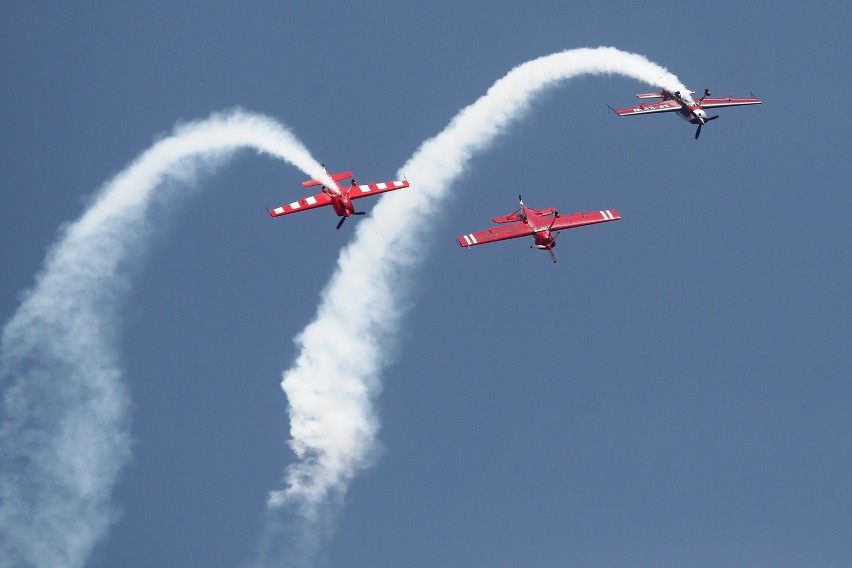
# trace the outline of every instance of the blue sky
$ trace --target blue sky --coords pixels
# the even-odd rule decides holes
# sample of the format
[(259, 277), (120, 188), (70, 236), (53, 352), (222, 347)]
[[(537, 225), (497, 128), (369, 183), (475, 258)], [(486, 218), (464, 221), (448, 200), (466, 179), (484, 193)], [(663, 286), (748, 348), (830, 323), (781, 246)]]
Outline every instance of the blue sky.
[[(380, 458), (351, 484), (334, 533), (314, 562), (321, 566), (616, 565), (846, 565), (850, 559), (850, 377), (849, 125), (841, 104), (849, 88), (849, 7), (837, 1), (814, 8), (754, 2), (744, 9), (729, 1), (695, 11), (631, 4), (531, 2), (509, 7), (434, 2), (420, 7), (377, 3), (356, 7), (304, 3), (173, 7), (169, 3), (70, 7), (18, 2), (1, 24), (3, 194), (0, 210), (0, 316), (11, 319), (61, 226), (82, 214), (87, 197), (177, 124), (237, 106), (282, 121), (328, 168), (353, 170), (360, 182), (390, 180), (417, 148), (516, 64), (563, 49), (608, 45), (643, 54), (697, 90), (709, 87), (715, 95), (759, 95), (763, 106), (722, 110), (695, 143), (692, 127), (671, 116), (619, 119), (605, 108), (628, 106), (647, 86), (625, 78), (578, 78), (546, 92), (490, 150), (474, 158), (442, 211), (430, 213), (393, 363), (382, 375)], [(319, 296), (359, 218), (334, 231), (336, 218), (324, 210), (272, 221), (261, 208), (301, 198), (302, 173), (285, 163), (245, 152), (202, 182), (155, 222), (156, 235), (134, 274), (132, 291), (121, 306), (120, 361), (132, 400), (133, 458), (120, 477), (111, 500), (124, 513), (89, 559), (88, 566), (237, 566), (251, 557), (263, 526), (264, 500), (293, 459), (281, 375), (297, 355), (292, 339), (313, 318)], [(512, 212), (519, 192), (529, 205), (571, 211), (618, 209), (623, 221), (569, 231), (560, 237), (556, 265), (520, 241), (460, 251), (455, 236), (488, 227), (490, 217)]]

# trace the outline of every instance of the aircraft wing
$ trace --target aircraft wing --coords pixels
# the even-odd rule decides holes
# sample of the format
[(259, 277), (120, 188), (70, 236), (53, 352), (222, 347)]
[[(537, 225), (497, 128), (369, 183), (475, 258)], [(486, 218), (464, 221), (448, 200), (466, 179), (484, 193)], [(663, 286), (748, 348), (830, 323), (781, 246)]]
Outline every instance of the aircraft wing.
[(379, 183), (378, 184), (374, 183), (362, 185), (352, 186), (348, 189), (348, 195), (350, 199), (356, 199), (370, 195), (377, 194), (407, 187), (409, 187), (409, 182), (406, 180), (398, 180)]
[(682, 106), (679, 102), (672, 100), (668, 100), (655, 103), (645, 103), (632, 107), (623, 109), (615, 110), (616, 114), (620, 116), (629, 116), (646, 114), (670, 112), (681, 110)]
[(269, 210), (270, 216), (276, 217), (329, 205), (331, 202), (331, 197), (327, 194), (323, 192), (316, 195), (307, 197), (298, 201)]
[(618, 211), (614, 210), (599, 211), (582, 213), (574, 213), (558, 217), (554, 222), (550, 231), (558, 231), (572, 228), (582, 226), (617, 220), (621, 219)]
[(759, 104), (763, 102), (756, 98), (734, 98), (730, 97), (720, 98), (712, 98), (706, 97), (700, 103), (703, 108), (714, 108), (736, 106)]
[(463, 247), (467, 247), (482, 244), (515, 238), (532, 235), (534, 231), (525, 223), (513, 223), (515, 224), (505, 225), (488, 229), (478, 232), (464, 235), (457, 238), (458, 243)]

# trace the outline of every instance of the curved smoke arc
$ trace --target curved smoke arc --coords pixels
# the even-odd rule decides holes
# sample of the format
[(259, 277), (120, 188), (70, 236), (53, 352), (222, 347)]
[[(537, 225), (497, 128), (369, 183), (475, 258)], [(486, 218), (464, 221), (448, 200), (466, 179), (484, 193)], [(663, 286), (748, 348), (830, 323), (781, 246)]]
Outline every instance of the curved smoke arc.
[[(621, 75), (674, 91), (687, 91), (676, 76), (642, 56), (609, 47), (570, 49), (523, 63), (498, 80), (476, 102), (461, 110), (439, 134), (424, 142), (400, 170), (412, 183), (412, 190), (395, 193), (379, 200), (368, 219), (359, 223), (354, 237), (339, 254), (337, 269), (323, 291), (315, 319), (295, 338), (299, 353), (293, 366), (283, 374), (282, 387), (290, 403), (291, 445), (299, 460), (285, 471), (285, 488), (269, 492), (269, 516), (261, 550), (276, 546), (271, 534), (297, 531), (302, 548), (318, 547), (329, 530), (352, 478), (373, 462), (379, 425), (373, 403), (381, 388), (380, 375), (389, 362), (386, 346), (393, 341), (405, 311), (405, 278), (413, 273), (423, 252), (418, 244), (430, 230), (429, 213), (439, 208), (472, 157), (488, 149), (496, 138), (523, 115), (535, 96), (561, 82), (582, 75)], [(302, 518), (302, 529), (286, 528), (277, 510), (293, 506)], [(262, 555), (271, 558), (276, 552), (267, 549)], [(388, 246), (388, 236), (393, 235), (393, 246)]]
[(269, 118), (234, 110), (176, 128), (173, 134), (157, 142), (100, 189), (92, 203), (79, 219), (66, 227), (48, 253), (34, 285), (3, 330), (0, 340), (0, 382), (3, 392), (0, 420), (0, 566), (82, 566), (117, 516), (110, 502), (113, 486), (130, 456), (128, 393), (122, 382), (115, 337), (117, 314), (135, 264), (151, 235), (150, 210), (155, 203), (163, 204), (192, 185), (201, 174), (212, 172), (238, 150), (247, 148), (285, 160), (315, 179), (327, 175), (292, 133)]
[[(191, 184), (198, 175), (214, 168), (240, 148), (251, 148), (287, 160), (312, 178), (327, 180), (320, 166), (289, 132), (264, 117), (237, 112), (184, 126), (154, 146), (102, 188), (93, 204), (50, 250), (35, 285), (3, 330), (0, 342), (0, 378), (4, 392), (0, 442), (0, 565), (81, 566), (115, 519), (109, 496), (119, 473), (129, 459), (128, 404), (113, 343), (115, 315), (129, 281), (129, 273), (150, 229), (145, 219), (157, 186)], [(273, 536), (282, 521), (277, 513), (284, 504), (296, 506), (304, 523), (298, 533), (300, 556), (312, 556), (332, 527), (333, 518), (353, 477), (372, 462), (379, 425), (372, 404), (380, 389), (380, 373), (389, 361), (385, 350), (404, 314), (405, 287), (398, 284), (418, 265), (416, 242), (431, 228), (424, 226), (404, 231), (413, 213), (437, 209), (472, 156), (489, 148), (493, 140), (523, 115), (534, 95), (559, 82), (583, 74), (619, 74), (673, 90), (685, 90), (675, 76), (641, 56), (609, 48), (568, 50), (522, 64), (495, 83), (483, 97), (461, 111), (441, 133), (423, 144), (401, 170), (417, 183), (417, 189), (380, 201), (338, 258), (338, 269), (325, 289), (315, 320), (295, 339), (301, 353), (281, 384), (290, 402), (291, 445), (299, 460), (285, 472), (285, 489), (270, 492), (267, 536)], [(281, 541), (262, 540), (262, 558), (280, 553)], [(394, 248), (385, 247), (386, 234), (396, 235)]]

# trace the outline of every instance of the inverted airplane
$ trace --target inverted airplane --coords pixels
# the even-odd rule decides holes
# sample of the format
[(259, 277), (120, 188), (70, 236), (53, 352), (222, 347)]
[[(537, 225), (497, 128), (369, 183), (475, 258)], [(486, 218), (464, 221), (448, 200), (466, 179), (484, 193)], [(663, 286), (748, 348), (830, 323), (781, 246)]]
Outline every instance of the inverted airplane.
[(353, 177), (352, 172), (342, 172), (329, 175), (334, 184), (328, 188), (323, 181), (313, 179), (301, 183), (305, 187), (321, 186), (322, 192), (268, 211), (273, 218), (289, 214), (331, 205), (337, 215), (341, 217), (337, 225), (338, 230), (350, 215), (364, 215), (364, 212), (356, 211), (352, 201), (367, 196), (409, 187), (409, 181), (401, 180), (358, 185), (354, 178), (349, 186), (341, 186), (337, 182), (341, 180)]
[(460, 236), (457, 240), (461, 247), (467, 247), (526, 236), (534, 236), (534, 243), (530, 248), (548, 251), (554, 263), (556, 259), (552, 249), (556, 246), (556, 238), (561, 230), (622, 219), (616, 210), (609, 210), (561, 215), (553, 208), (538, 210), (526, 207), (519, 194), (520, 208), (511, 214), (493, 218), (492, 222), (506, 225)]
[(663, 88), (659, 93), (643, 93), (635, 95), (640, 99), (661, 98), (661, 102), (643, 103), (633, 107), (617, 110), (610, 108), (620, 116), (631, 116), (658, 113), (674, 112), (692, 124), (698, 125), (695, 135), (696, 141), (700, 135), (702, 127), (705, 123), (718, 118), (718, 115), (708, 117), (705, 109), (714, 108), (760, 104), (762, 102), (752, 94), (752, 98), (735, 98), (730, 96), (722, 98), (709, 98), (710, 93), (709, 89), (705, 89), (702, 97), (696, 102), (691, 96), (692, 90), (685, 94), (679, 91), (671, 92)]

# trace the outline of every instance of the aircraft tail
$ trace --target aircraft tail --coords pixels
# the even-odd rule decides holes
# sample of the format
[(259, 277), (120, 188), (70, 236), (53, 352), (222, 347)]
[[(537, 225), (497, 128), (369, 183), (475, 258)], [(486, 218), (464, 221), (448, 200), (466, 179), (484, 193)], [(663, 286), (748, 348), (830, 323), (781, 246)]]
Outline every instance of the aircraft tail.
[[(330, 174), (331, 179), (337, 181), (348, 178), (353, 177), (353, 172), (341, 172), (340, 173)], [(308, 187), (320, 185), (324, 183), (318, 180), (313, 179), (301, 183), (304, 187)]]
[(522, 221), (524, 217), (519, 210), (508, 215), (492, 218), (492, 222), (500, 224), (504, 223), (508, 223)]
[(530, 211), (538, 215), (547, 216), (556, 214), (556, 209), (554, 208), (550, 208), (539, 210), (530, 208), (526, 208)]

